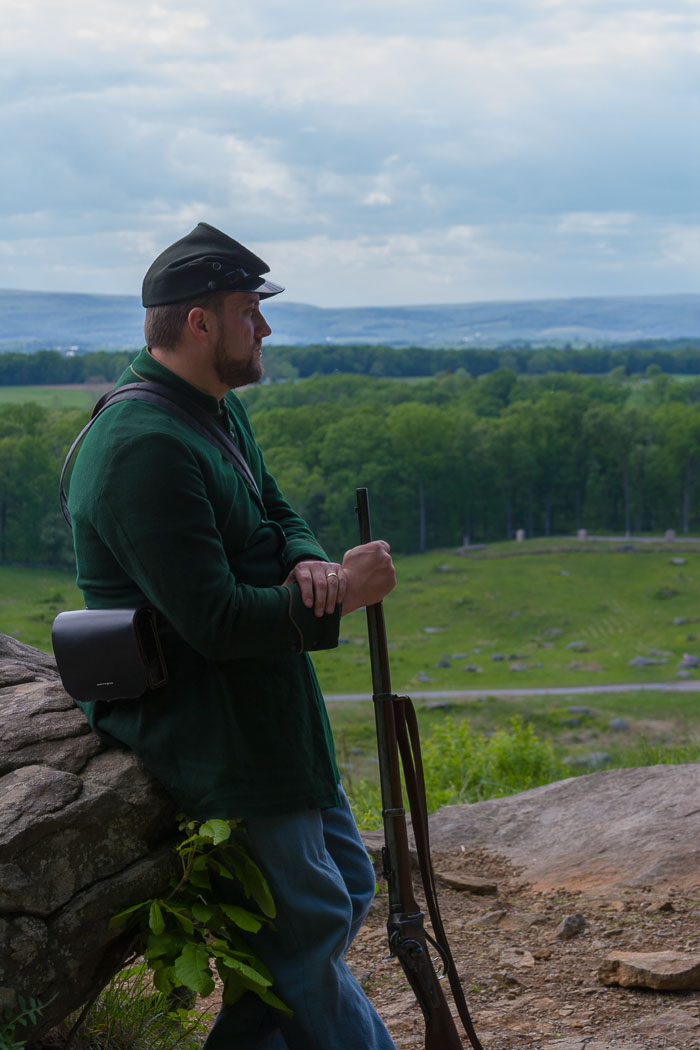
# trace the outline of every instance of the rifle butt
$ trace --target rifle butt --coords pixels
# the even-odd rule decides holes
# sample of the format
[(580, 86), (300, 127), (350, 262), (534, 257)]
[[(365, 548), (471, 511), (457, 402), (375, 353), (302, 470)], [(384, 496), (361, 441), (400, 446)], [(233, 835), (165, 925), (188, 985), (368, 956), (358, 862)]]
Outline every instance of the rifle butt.
[(443, 999), (441, 1006), (433, 1010), (426, 1020), (425, 1050), (464, 1050), (463, 1044), (446, 1001)]

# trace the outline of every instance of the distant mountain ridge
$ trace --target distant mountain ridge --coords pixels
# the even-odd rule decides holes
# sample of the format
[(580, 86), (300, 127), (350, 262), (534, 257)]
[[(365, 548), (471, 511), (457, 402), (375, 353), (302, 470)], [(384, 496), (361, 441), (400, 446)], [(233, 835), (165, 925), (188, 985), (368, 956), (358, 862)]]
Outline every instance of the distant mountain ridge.
[[(459, 347), (472, 346), (595, 344), (700, 337), (700, 294), (621, 296), (386, 307), (323, 308), (275, 299), (266, 304), (266, 315), (274, 331), (268, 342), (274, 345), (343, 344), (383, 344), (391, 346)], [(90, 350), (141, 347), (143, 311), (138, 296), (128, 296), (0, 290), (0, 350), (31, 351), (39, 349)]]

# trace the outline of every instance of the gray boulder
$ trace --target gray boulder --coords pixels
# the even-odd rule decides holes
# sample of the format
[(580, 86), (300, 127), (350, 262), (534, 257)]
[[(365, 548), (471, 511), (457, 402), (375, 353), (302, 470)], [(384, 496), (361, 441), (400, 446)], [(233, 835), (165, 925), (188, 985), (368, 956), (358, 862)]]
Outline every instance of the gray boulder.
[(18, 995), (49, 1003), (36, 1029), (22, 1029), (22, 1037), (31, 1041), (93, 996), (119, 967), (130, 939), (109, 929), (111, 915), (163, 890), (177, 866), (172, 847), (176, 839), (175, 804), (132, 754), (122, 749), (104, 747), (63, 689), (52, 657), (0, 634), (0, 1006), (15, 1010)]

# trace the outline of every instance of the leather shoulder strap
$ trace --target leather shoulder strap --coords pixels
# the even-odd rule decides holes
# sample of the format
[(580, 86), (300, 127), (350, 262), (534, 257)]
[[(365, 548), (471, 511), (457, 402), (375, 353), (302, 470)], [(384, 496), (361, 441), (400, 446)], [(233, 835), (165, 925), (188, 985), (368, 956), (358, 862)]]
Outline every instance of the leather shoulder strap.
[(66, 472), (77, 447), (98, 417), (111, 405), (126, 400), (142, 400), (156, 405), (185, 422), (218, 449), (223, 458), (232, 463), (244, 479), (262, 506), (262, 498), (256, 482), (244, 457), (231, 437), (211, 419), (208, 413), (197, 406), (191, 399), (179, 394), (163, 384), (147, 381), (143, 381), (126, 385), (109, 391), (101, 397), (94, 407), (90, 420), (77, 436), (67, 453), (60, 476), (59, 488), (62, 513), (70, 526), (71, 521), (64, 484)]

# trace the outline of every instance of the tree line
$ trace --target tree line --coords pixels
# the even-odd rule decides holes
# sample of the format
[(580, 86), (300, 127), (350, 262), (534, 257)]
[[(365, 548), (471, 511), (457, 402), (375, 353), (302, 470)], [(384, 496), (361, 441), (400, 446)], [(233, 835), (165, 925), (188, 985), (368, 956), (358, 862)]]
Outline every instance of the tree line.
[[(432, 349), (375, 345), (271, 346), (265, 348), (266, 373), (269, 379), (280, 380), (343, 373), (396, 378), (427, 377), (464, 370), (475, 378), (506, 367), (521, 375), (542, 375), (552, 372), (603, 375), (620, 368), (627, 375), (652, 375), (659, 372), (675, 375), (700, 375), (700, 342), (686, 340), (662, 341), (612, 346), (572, 348), (568, 347), (527, 347)], [(111, 382), (117, 379), (137, 351), (102, 351), (67, 354), (52, 350), (42, 350), (32, 353), (0, 352), (0, 385), (80, 384), (94, 380)]]
[[(475, 379), (464, 371), (413, 382), (346, 374), (248, 388), (242, 393), (269, 466), (292, 504), (307, 518), (329, 551), (336, 554), (357, 542), (354, 502), (356, 486), (370, 487), (375, 535), (385, 535), (399, 552), (459, 546), (466, 535), (473, 543), (509, 539), (522, 527), (528, 536), (570, 534), (585, 526), (591, 533), (686, 532), (700, 530), (700, 379), (677, 380), (661, 373), (639, 380), (617, 373), (605, 378), (556, 373), (525, 377), (505, 367)], [(45, 410), (31, 404), (0, 407), (0, 562), (70, 563), (70, 533), (58, 509), (58, 476), (64, 453), (87, 416), (78, 410)]]

